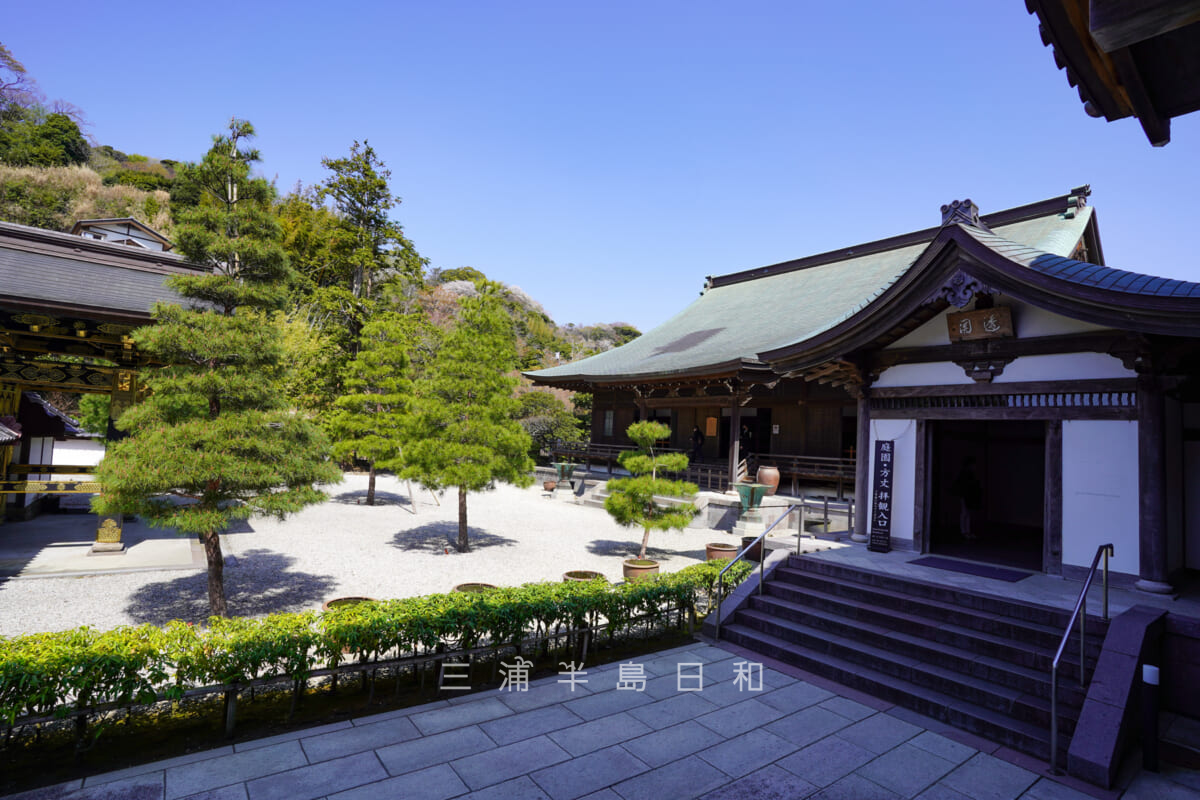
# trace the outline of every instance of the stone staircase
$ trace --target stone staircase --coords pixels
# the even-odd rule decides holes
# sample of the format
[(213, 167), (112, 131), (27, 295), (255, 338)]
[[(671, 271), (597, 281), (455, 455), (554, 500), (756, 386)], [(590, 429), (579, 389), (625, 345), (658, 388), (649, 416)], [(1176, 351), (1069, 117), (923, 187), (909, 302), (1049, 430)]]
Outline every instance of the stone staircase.
[[(1044, 760), (1049, 760), (1050, 718), (1050, 666), (1070, 612), (887, 574), (868, 572), (818, 559), (792, 556), (768, 578), (763, 596), (752, 594), (721, 626), (721, 639), (793, 665)], [(1087, 690), (1079, 686), (1078, 639), (1075, 634), (1060, 666), (1058, 683), (1059, 765), (1065, 765), (1067, 749)], [(1107, 623), (1088, 615), (1089, 676), (1107, 631)]]

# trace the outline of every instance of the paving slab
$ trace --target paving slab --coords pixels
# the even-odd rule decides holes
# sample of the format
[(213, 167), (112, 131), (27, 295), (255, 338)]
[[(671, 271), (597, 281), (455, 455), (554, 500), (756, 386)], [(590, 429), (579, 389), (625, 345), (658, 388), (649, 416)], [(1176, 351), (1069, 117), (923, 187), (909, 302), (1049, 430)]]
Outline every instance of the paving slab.
[(1143, 771), (1135, 776), (1122, 796), (1122, 800), (1197, 800), (1197, 792), (1193, 789), (1171, 780), (1163, 775)]
[(192, 763), (220, 756), (232, 754), (235, 749), (231, 746), (217, 748), (188, 754), (161, 761), (138, 765), (85, 778), (82, 785), (86, 787), (96, 786), (134, 776), (155, 772), (161, 772), (171, 767)]
[(449, 706), (425, 712), (420, 712), (408, 717), (424, 736), (508, 716), (512, 713), (512, 709), (496, 698), (490, 697), (475, 703)]
[[(491, 692), (492, 696), (498, 699), (515, 712), (522, 712), (576, 699), (593, 693), (589, 685), (576, 685), (574, 693), (568, 684), (549, 683), (531, 684), (526, 691), (508, 690)], [(615, 688), (615, 680), (612, 686), (607, 686), (608, 677), (603, 677), (606, 688)]]
[(469, 788), (475, 790), (511, 779), (569, 759), (571, 755), (543, 735), (452, 761), (450, 765)]
[(309, 761), (315, 763), (419, 738), (422, 734), (406, 716), (364, 726), (352, 726), (348, 728), (324, 733), (316, 736), (301, 738), (300, 743)]
[(237, 752), (252, 750), (284, 742), (293, 741), (308, 737), (314, 737), (324, 733), (354, 728), (354, 723), (350, 720), (343, 720), (337, 722), (311, 728), (294, 730), (285, 733), (259, 739), (236, 743), (232, 749)]
[(447, 764), (441, 765), (391, 778), (327, 796), (326, 800), (381, 800), (385, 798), (403, 798), (403, 800), (444, 800), (464, 794), (468, 788)]
[(617, 690), (613, 689), (572, 700), (563, 704), (568, 710), (586, 720), (590, 720), (640, 707), (646, 704), (648, 700), (643, 693), (630, 690)]
[(982, 752), (977, 754), (943, 778), (942, 783), (977, 800), (1011, 800), (1018, 797), (1024, 792), (1038, 779), (1039, 775)]
[(628, 741), (649, 733), (654, 730), (626, 712), (622, 712), (549, 733), (549, 738), (573, 756), (579, 756), (615, 744)]
[(731, 782), (720, 788), (703, 796), (703, 800), (801, 800), (819, 789), (799, 777), (775, 765), (771, 765)]
[(740, 777), (750, 773), (793, 752), (798, 749), (796, 745), (762, 729), (757, 729), (746, 733), (700, 752), (698, 756), (732, 777)]
[(624, 800), (659, 800), (698, 797), (728, 782), (729, 776), (694, 755), (684, 759), (675, 761), (617, 784), (612, 788)]
[(689, 692), (674, 695), (663, 699), (630, 709), (628, 713), (641, 722), (653, 729), (660, 729), (672, 726), (684, 721), (698, 717), (713, 711), (718, 707), (698, 694)]
[(841, 696), (831, 695), (828, 699), (821, 701), (820, 705), (828, 710), (854, 721), (862, 720), (878, 712), (878, 710)]
[(528, 776), (522, 776), (463, 796), (461, 800), (550, 800), (548, 795)]
[(778, 761), (779, 766), (819, 787), (831, 785), (876, 757), (874, 753), (833, 736), (828, 736)]
[(911, 739), (907, 743), (931, 753), (956, 764), (960, 764), (970, 758), (976, 751), (975, 749), (936, 733), (926, 731)]
[(724, 737), (694, 721), (690, 721), (626, 742), (623, 747), (646, 763), (656, 767), (663, 766), (672, 761), (681, 759), (725, 741)]
[(1095, 800), (1092, 796), (1050, 779), (1043, 777), (1036, 782), (1032, 787), (1021, 796), (1021, 800)]
[(928, 789), (917, 796), (914, 800), (972, 800), (972, 798), (947, 786), (943, 783), (938, 783)]
[(958, 764), (906, 743), (887, 752), (856, 770), (856, 774), (905, 797), (911, 797), (931, 786), (955, 768)]
[(248, 796), (245, 784), (236, 784), (234, 785), (210, 790), (186, 797), (182, 800), (248, 800)]
[(246, 790), (250, 800), (311, 800), (366, 784), (378, 782), (389, 776), (373, 752), (366, 751), (278, 774), (270, 775), (246, 783)]
[(480, 724), (479, 728), (499, 745), (505, 745), (535, 736), (569, 727), (582, 723), (583, 719), (561, 705), (552, 705)]
[(762, 694), (758, 698), (762, 703), (782, 711), (789, 713), (828, 701), (835, 696), (829, 691), (806, 682), (793, 680), (791, 684), (776, 688)]
[(270, 746), (173, 767), (165, 771), (166, 800), (173, 800), (203, 791), (237, 783), (306, 766), (307, 761), (298, 741), (290, 741)]
[(427, 768), (495, 748), (496, 744), (477, 727), (461, 728), (378, 749), (376, 754), (390, 775), (399, 775)]
[(532, 773), (533, 781), (554, 800), (572, 800), (602, 789), (649, 770), (649, 766), (619, 746), (612, 746)]
[(748, 699), (695, 718), (698, 722), (727, 737), (733, 737), (762, 726), (776, 719), (785, 716), (785, 712), (761, 702), (757, 699)]
[(810, 796), (809, 800), (901, 800), (901, 796), (874, 783), (856, 774), (850, 774), (831, 785)]
[(838, 737), (878, 754), (885, 753), (922, 732), (921, 728), (884, 713), (876, 713), (838, 731)]
[(765, 730), (773, 733), (795, 744), (797, 748), (804, 747), (824, 738), (852, 724), (848, 719), (819, 706), (813, 706), (780, 718), (764, 726)]

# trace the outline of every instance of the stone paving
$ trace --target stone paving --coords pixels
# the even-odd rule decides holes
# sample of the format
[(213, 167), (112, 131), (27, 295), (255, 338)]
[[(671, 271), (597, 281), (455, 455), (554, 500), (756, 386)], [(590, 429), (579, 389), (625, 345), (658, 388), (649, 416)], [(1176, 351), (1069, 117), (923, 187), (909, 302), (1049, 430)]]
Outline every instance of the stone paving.
[(13, 796), (33, 800), (340, 800), (477, 798), (575, 800), (675, 800), (685, 798), (812, 798), (820, 800), (962, 800), (1083, 800), (1088, 797), (1139, 800), (1200, 799), (1200, 774), (1165, 765), (1158, 775), (1140, 770), (1140, 759), (1131, 760), (1114, 791), (1103, 791), (1071, 779), (1047, 777), (1045, 764), (920, 716), (734, 647), (697, 643), (632, 661), (636, 668), (610, 664), (521, 684), (518, 675), (507, 689), (466, 695), (394, 712), (355, 719), (94, 776)]

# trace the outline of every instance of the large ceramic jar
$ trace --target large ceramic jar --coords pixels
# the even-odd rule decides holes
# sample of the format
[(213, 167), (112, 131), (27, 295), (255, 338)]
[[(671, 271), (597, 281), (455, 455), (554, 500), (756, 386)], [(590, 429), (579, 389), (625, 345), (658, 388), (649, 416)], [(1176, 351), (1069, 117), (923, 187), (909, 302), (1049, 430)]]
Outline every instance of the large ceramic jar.
[(757, 483), (764, 484), (768, 487), (765, 492), (766, 496), (772, 496), (776, 494), (780, 480), (780, 474), (778, 468), (773, 466), (760, 466), (757, 471), (756, 478)]

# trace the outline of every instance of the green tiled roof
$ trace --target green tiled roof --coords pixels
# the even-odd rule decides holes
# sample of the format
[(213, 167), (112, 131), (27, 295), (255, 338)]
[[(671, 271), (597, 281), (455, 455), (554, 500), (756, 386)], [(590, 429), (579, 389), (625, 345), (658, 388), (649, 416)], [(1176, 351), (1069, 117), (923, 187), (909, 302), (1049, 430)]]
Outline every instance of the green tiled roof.
[[(704, 294), (677, 315), (632, 342), (574, 363), (525, 374), (550, 383), (571, 381), (600, 382), (717, 374), (764, 366), (756, 355), (805, 340), (833, 327), (857, 313), (900, 279), (924, 252), (940, 228), (898, 239), (890, 248), (887, 241), (860, 246), (822, 256), (716, 279)], [(1072, 253), (1093, 214), (1089, 207), (1075, 209), (1069, 214), (1059, 210), (992, 228), (997, 237), (1059, 256)]]

